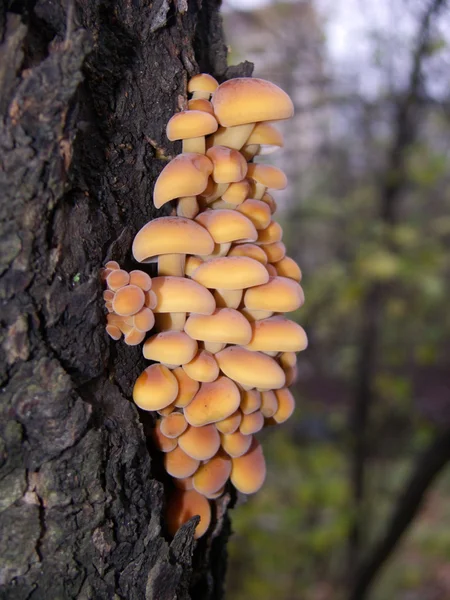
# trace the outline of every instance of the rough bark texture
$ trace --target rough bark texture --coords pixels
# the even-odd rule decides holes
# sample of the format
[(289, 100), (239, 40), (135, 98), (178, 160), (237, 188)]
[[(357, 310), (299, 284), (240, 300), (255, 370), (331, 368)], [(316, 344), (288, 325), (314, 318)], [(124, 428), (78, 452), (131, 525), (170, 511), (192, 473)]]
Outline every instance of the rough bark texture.
[(0, 2), (0, 271), (2, 300), (0, 351), (1, 406), (0, 433), (0, 598), (10, 599), (184, 599), (221, 598), (229, 527), (226, 511), (229, 495), (215, 506), (216, 520), (209, 537), (193, 542), (194, 519), (183, 527), (171, 541), (164, 528), (164, 498), (166, 489), (159, 457), (146, 442), (144, 431), (149, 424), (129, 400), (133, 382), (145, 366), (140, 350), (110, 341), (105, 334), (99, 268), (110, 258), (130, 267), (130, 243), (137, 230), (157, 213), (152, 206), (152, 189), (159, 172), (179, 147), (166, 141), (165, 125), (172, 114), (186, 105), (186, 80), (201, 69), (223, 79), (252, 72), (249, 64), (228, 70), (217, 0), (154, 0), (45, 0)]

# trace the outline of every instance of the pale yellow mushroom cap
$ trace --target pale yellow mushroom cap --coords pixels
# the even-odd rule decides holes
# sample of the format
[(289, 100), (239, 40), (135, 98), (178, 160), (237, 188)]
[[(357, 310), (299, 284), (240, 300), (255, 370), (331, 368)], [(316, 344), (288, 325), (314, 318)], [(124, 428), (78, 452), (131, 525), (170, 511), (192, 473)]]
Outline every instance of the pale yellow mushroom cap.
[(277, 389), (285, 386), (285, 375), (283, 370), (275, 360), (264, 354), (258, 352), (254, 352), (235, 346), (231, 346), (226, 348), (215, 355), (220, 368), (223, 373), (241, 385), (261, 389)]
[(258, 234), (254, 225), (246, 216), (234, 210), (224, 209), (220, 209), (216, 210), (208, 209), (197, 216), (195, 220), (208, 231), (214, 241), (219, 244), (228, 242), (241, 241), (254, 241), (258, 238)]
[(177, 445), (177, 439), (169, 438), (161, 432), (161, 421), (160, 419), (152, 430), (152, 438), (154, 443), (158, 450), (165, 453), (173, 450)]
[(247, 177), (269, 188), (281, 190), (286, 188), (287, 184), (287, 178), (283, 171), (275, 166), (261, 163), (249, 163), (248, 168)]
[(218, 432), (214, 425), (207, 425), (199, 427), (189, 427), (178, 439), (179, 447), (183, 449), (184, 452), (193, 458), (203, 461), (211, 458), (218, 452), (220, 445), (220, 437)]
[(153, 195), (154, 207), (159, 208), (168, 201), (182, 197), (200, 195), (205, 189), (208, 182), (208, 178), (212, 171), (213, 166), (210, 160), (204, 155), (196, 153), (184, 153), (175, 157), (161, 172), (156, 182)]
[(112, 301), (112, 307), (115, 313), (121, 316), (131, 316), (139, 312), (145, 304), (145, 296), (142, 289), (134, 285), (127, 285), (117, 290)]
[(204, 92), (208, 92), (213, 93), (217, 89), (219, 85), (216, 79), (210, 75), (205, 73), (201, 73), (194, 76), (189, 80), (187, 89), (189, 93), (198, 92), (196, 91)]
[(264, 229), (258, 231), (258, 235), (257, 244), (263, 245), (267, 244), (271, 244), (276, 242), (280, 242), (283, 234), (281, 226), (277, 221), (271, 221), (268, 226)]
[(202, 384), (198, 392), (190, 404), (183, 410), (187, 421), (195, 427), (198, 427), (220, 421), (231, 415), (238, 409), (240, 402), (240, 391), (233, 381), (224, 376), (220, 376), (214, 382)]
[(247, 172), (248, 166), (247, 162), (239, 151), (223, 146), (214, 146), (207, 150), (206, 155), (213, 163), (212, 179), (217, 183), (226, 183), (239, 182), (245, 178)]
[(204, 315), (193, 314), (188, 317), (185, 326), (185, 331), (191, 338), (202, 341), (229, 344), (237, 344), (241, 345), (249, 343), (252, 335), (251, 325), (247, 320), (239, 311), (229, 308), (221, 308), (215, 310), (213, 314), (208, 316)]
[(210, 292), (202, 285), (189, 279), (181, 277), (164, 276), (154, 278), (151, 291), (155, 293), (157, 300), (157, 304), (154, 310), (155, 313), (178, 312), (189, 312), (201, 314), (212, 314), (216, 307), (214, 298)]
[(160, 428), (162, 434), (169, 438), (177, 438), (188, 428), (188, 424), (182, 412), (173, 412), (167, 416), (162, 418)]
[(233, 433), (220, 435), (221, 445), (224, 451), (231, 457), (237, 457), (241, 456), (246, 453), (249, 449), (251, 445), (253, 436), (249, 435), (243, 435), (240, 431), (236, 431)]
[(195, 98), (188, 101), (188, 109), (191, 110), (203, 111), (212, 115), (214, 115), (213, 107), (210, 101), (204, 98)]
[(283, 423), (291, 416), (295, 409), (295, 400), (292, 394), (288, 388), (283, 388), (275, 392), (278, 402), (278, 407), (272, 418), (278, 423)]
[(264, 80), (253, 78), (235, 78), (222, 83), (216, 90), (211, 99), (217, 119), (222, 126), (227, 127), (262, 121), (270, 121), (291, 118), (294, 111), (292, 101), (286, 93), (273, 83)]
[(268, 283), (248, 289), (244, 294), (244, 302), (246, 307), (252, 310), (266, 310), (276, 312), (288, 312), (296, 310), (304, 303), (304, 296), (303, 291), (299, 284), (291, 279), (283, 277), (271, 277)]
[(246, 243), (244, 244), (237, 244), (232, 246), (227, 255), (228, 256), (246, 256), (255, 260), (266, 266), (267, 262), (267, 256), (261, 247), (254, 244)]
[(160, 364), (153, 364), (145, 369), (136, 381), (133, 390), (133, 399), (137, 406), (144, 410), (160, 410), (170, 405), (175, 399), (178, 393), (178, 382), (169, 369)]
[(215, 381), (219, 375), (219, 368), (213, 355), (209, 352), (205, 350), (200, 350), (190, 362), (183, 365), (185, 371), (191, 378), (200, 382), (205, 382), (207, 383)]
[(256, 439), (253, 439), (250, 449), (244, 455), (232, 459), (232, 469), (230, 478), (233, 485), (241, 492), (246, 494), (250, 494), (254, 493), (260, 489), (264, 482), (266, 474), (266, 467), (262, 447)]
[(278, 242), (275, 242), (271, 244), (266, 244), (262, 246), (263, 251), (266, 253), (269, 263), (276, 263), (284, 258), (286, 252), (286, 248), (282, 241)]
[(278, 401), (274, 390), (266, 390), (261, 392), (261, 406), (260, 411), (265, 418), (270, 418), (275, 414), (278, 409)]
[(224, 419), (215, 423), (216, 427), (220, 433), (227, 434), (234, 433), (238, 429), (242, 419), (242, 413), (239, 409)]
[(215, 132), (218, 128), (218, 124), (214, 116), (206, 112), (198, 110), (189, 110), (177, 113), (172, 116), (167, 125), (166, 134), (170, 141), (181, 140), (205, 136)]
[(178, 394), (174, 401), (174, 405), (177, 407), (182, 408), (188, 405), (192, 401), (200, 386), (199, 382), (192, 379), (188, 376), (182, 367), (177, 367), (171, 372), (176, 378), (178, 382)]
[(154, 335), (147, 339), (143, 346), (143, 354), (146, 359), (160, 362), (169, 365), (183, 365), (191, 361), (197, 353), (198, 347), (198, 343), (185, 333), (177, 331), (165, 331), (158, 334)]
[(263, 150), (258, 153), (262, 154), (267, 154), (275, 150), (279, 147), (284, 147), (283, 135), (271, 124), (266, 122), (258, 122), (247, 140), (246, 145), (251, 145), (256, 144), (262, 146)]
[(246, 216), (253, 224), (258, 231), (266, 228), (269, 226), (271, 219), (271, 214), (270, 207), (265, 202), (254, 199), (247, 199), (237, 207), (237, 210)]
[(147, 262), (157, 256), (168, 254), (184, 254), (207, 255), (214, 250), (214, 241), (206, 229), (191, 219), (178, 216), (173, 218), (169, 216), (155, 219), (146, 224), (136, 235), (133, 242), (132, 250), (134, 258), (139, 262)]
[(295, 281), (300, 282), (302, 278), (302, 274), (300, 269), (296, 262), (291, 258), (286, 256), (276, 263), (275, 267), (279, 276), (291, 278)]
[(252, 339), (245, 347), (250, 350), (265, 352), (297, 352), (303, 350), (307, 347), (307, 337), (303, 328), (296, 323), (282, 316), (277, 315), (266, 319), (255, 321), (251, 324), (252, 330)]
[(199, 460), (189, 455), (178, 445), (174, 450), (167, 452), (164, 456), (164, 465), (165, 469), (172, 477), (179, 478), (184, 478), (192, 476), (198, 468), (200, 464)]
[(231, 472), (231, 458), (223, 452), (219, 451), (215, 456), (205, 463), (200, 466), (193, 478), (193, 486), (201, 494), (208, 496), (218, 491), (226, 484)]
[(166, 514), (166, 521), (168, 530), (171, 536), (175, 536), (176, 533), (181, 526), (195, 516), (200, 516), (200, 523), (195, 527), (194, 539), (198, 539), (206, 533), (211, 521), (211, 508), (208, 500), (202, 495), (195, 490), (187, 490), (177, 489), (172, 492), (167, 505)]
[(260, 431), (264, 426), (264, 417), (261, 411), (257, 410), (251, 413), (243, 415), (241, 423), (239, 427), (240, 432), (245, 435), (249, 435), (254, 434)]
[(265, 266), (254, 259), (242, 256), (244, 257), (223, 257), (214, 259), (204, 263), (197, 268), (192, 274), (192, 279), (204, 286), (205, 288), (229, 290), (238, 290), (258, 286), (269, 281), (269, 275)]
[(222, 199), (226, 202), (233, 205), (237, 206), (243, 202), (247, 198), (250, 191), (250, 185), (247, 179), (243, 179), (242, 181), (236, 182), (230, 184), (227, 189), (222, 195)]
[(241, 393), (241, 400), (240, 409), (243, 414), (250, 414), (254, 412), (260, 408), (261, 404), (261, 392), (255, 389), (248, 390), (243, 390)]

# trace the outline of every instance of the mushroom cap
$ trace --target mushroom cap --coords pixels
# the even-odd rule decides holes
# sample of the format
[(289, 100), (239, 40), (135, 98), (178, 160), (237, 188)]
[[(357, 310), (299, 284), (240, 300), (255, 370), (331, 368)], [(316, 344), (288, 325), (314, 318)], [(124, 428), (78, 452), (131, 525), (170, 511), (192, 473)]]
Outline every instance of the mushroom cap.
[(248, 350), (252, 350), (264, 352), (297, 352), (303, 350), (307, 347), (307, 338), (304, 329), (296, 323), (282, 316), (277, 315), (266, 319), (255, 321), (251, 324), (252, 330), (252, 338), (249, 343), (245, 346)]
[(206, 155), (213, 163), (212, 179), (217, 183), (226, 183), (239, 182), (246, 177), (248, 165), (246, 160), (238, 150), (232, 149), (225, 146), (216, 145), (207, 150)]
[(247, 177), (268, 188), (280, 190), (286, 188), (287, 184), (287, 180), (286, 176), (282, 170), (272, 165), (260, 163), (250, 163), (248, 166)]
[(224, 82), (217, 88), (211, 99), (218, 122), (225, 127), (230, 127), (243, 124), (292, 118), (294, 111), (292, 101), (286, 93), (273, 83), (258, 78), (235, 78)]
[(179, 445), (171, 451), (166, 453), (164, 456), (164, 467), (168, 474), (176, 478), (184, 478), (192, 476), (196, 471), (200, 464), (199, 460), (189, 455), (188, 455)]
[(272, 214), (276, 212), (277, 208), (277, 206), (276, 202), (272, 196), (267, 192), (266, 191), (261, 199), (261, 201), (265, 202), (269, 207)]
[(153, 279), (152, 292), (156, 293), (157, 305), (154, 310), (155, 313), (176, 312), (189, 312), (208, 315), (213, 313), (216, 307), (215, 301), (213, 295), (202, 285), (189, 279), (182, 277), (162, 276)]
[(215, 381), (219, 375), (219, 368), (213, 355), (209, 352), (205, 350), (199, 350), (195, 357), (188, 363), (184, 364), (183, 368), (185, 371), (191, 378), (200, 382), (206, 382), (206, 383)]
[(211, 521), (211, 508), (208, 500), (194, 489), (189, 490), (177, 489), (171, 493), (167, 506), (166, 513), (166, 521), (168, 530), (171, 536), (174, 536), (180, 527), (187, 522), (194, 516), (200, 516), (200, 521), (195, 529), (194, 535), (194, 539), (198, 539), (206, 533)]
[(257, 410), (251, 413), (243, 415), (241, 423), (239, 427), (240, 432), (245, 435), (249, 435), (254, 434), (261, 430), (264, 426), (264, 417), (261, 411)]
[(247, 198), (250, 191), (250, 185), (247, 179), (243, 179), (242, 181), (234, 182), (229, 185), (227, 189), (222, 195), (222, 199), (229, 204), (237, 206), (243, 202)]
[(137, 330), (144, 333), (150, 331), (153, 327), (155, 323), (155, 318), (153, 312), (149, 308), (145, 307), (133, 316), (134, 326)]
[(182, 412), (173, 412), (161, 420), (160, 430), (162, 434), (169, 438), (177, 438), (188, 428), (188, 424)]
[(130, 283), (139, 287), (145, 292), (149, 291), (152, 286), (152, 279), (148, 274), (143, 271), (139, 270), (134, 270), (130, 272)]
[(248, 243), (234, 245), (227, 254), (228, 257), (233, 256), (246, 256), (255, 260), (259, 262), (264, 265), (267, 264), (267, 256), (262, 248), (254, 244)]
[(145, 369), (135, 382), (133, 390), (133, 399), (137, 406), (144, 410), (160, 410), (170, 405), (175, 399), (178, 393), (178, 383), (171, 371), (161, 364), (153, 364)]
[(239, 389), (233, 381), (223, 376), (219, 376), (214, 382), (208, 383), (203, 383), (192, 401), (184, 410), (185, 417), (189, 424), (195, 427), (206, 425), (220, 421), (233, 414), (239, 407), (241, 398)]
[(216, 354), (216, 359), (222, 372), (228, 377), (240, 384), (251, 388), (266, 389), (279, 389), (285, 385), (285, 375), (283, 370), (275, 360), (268, 356), (259, 352), (253, 352), (237, 346), (230, 346), (221, 351)]
[(260, 263), (254, 259), (242, 256), (243, 257), (222, 257), (211, 260), (200, 265), (192, 274), (192, 279), (204, 286), (204, 288), (238, 290), (258, 286), (269, 281), (269, 275), (266, 268)]
[(283, 259), (286, 253), (286, 248), (282, 241), (278, 242), (275, 242), (271, 244), (266, 244), (262, 246), (263, 251), (266, 253), (269, 263), (275, 263)]
[(131, 331), (126, 332), (124, 337), (124, 341), (127, 345), (134, 346), (139, 344), (144, 340), (145, 336), (145, 332), (141, 331), (137, 330), (139, 329), (132, 328)]
[(271, 219), (271, 214), (270, 207), (265, 202), (258, 200), (249, 198), (247, 199), (237, 207), (237, 211), (245, 215), (253, 224), (258, 231), (266, 228), (269, 226)]
[(228, 242), (241, 241), (254, 241), (258, 238), (258, 234), (254, 225), (246, 216), (234, 210), (224, 209), (208, 209), (197, 216), (195, 220), (208, 231), (214, 241), (219, 244)]
[(178, 439), (178, 444), (181, 449), (192, 458), (203, 461), (211, 458), (218, 452), (220, 445), (220, 437), (218, 432), (214, 425), (209, 424), (201, 427), (194, 427), (190, 426)]
[(214, 111), (212, 105), (210, 101), (204, 98), (194, 98), (188, 101), (188, 109), (191, 110), (203, 111), (212, 115), (214, 115)]
[(285, 352), (280, 355), (278, 359), (280, 364), (283, 369), (285, 369), (289, 367), (294, 367), (297, 363), (297, 357), (295, 353), (296, 352)]
[(262, 245), (270, 244), (281, 241), (283, 233), (281, 226), (277, 221), (271, 221), (268, 226), (264, 229), (258, 231), (258, 235), (257, 244)]
[(233, 432), (235, 433), (227, 434), (221, 434), (220, 437), (221, 441), (221, 445), (224, 451), (231, 457), (237, 457), (241, 456), (246, 453), (249, 449), (251, 445), (253, 436), (251, 435), (245, 435), (238, 431)]
[(195, 314), (190, 315), (187, 320), (185, 326), (186, 333), (193, 339), (209, 342), (231, 344), (248, 344), (252, 335), (251, 325), (247, 320), (239, 311), (229, 308), (220, 308), (215, 310), (213, 314), (208, 316)]
[(270, 418), (275, 414), (278, 409), (278, 401), (274, 390), (266, 390), (261, 392), (261, 406), (260, 411), (265, 418)]
[(275, 312), (289, 312), (297, 309), (304, 303), (304, 296), (303, 291), (299, 284), (291, 279), (283, 277), (270, 277), (268, 283), (248, 289), (244, 294), (244, 303), (246, 307), (252, 310), (267, 310)]
[(212, 76), (205, 73), (201, 73), (194, 76), (189, 80), (187, 88), (189, 93), (197, 92), (197, 91), (214, 93), (213, 92), (217, 89), (219, 85), (216, 79)]
[(256, 439), (253, 439), (251, 446), (245, 454), (239, 457), (232, 459), (232, 469), (230, 478), (232, 483), (236, 489), (243, 493), (248, 494), (254, 493), (259, 490), (264, 482), (266, 474), (266, 467), (262, 447)]
[(161, 425), (162, 421), (158, 420), (155, 426), (152, 430), (152, 438), (154, 443), (158, 450), (165, 453), (173, 450), (178, 444), (177, 439), (169, 438), (161, 432)]
[(214, 250), (214, 241), (206, 229), (191, 219), (178, 216), (174, 217), (167, 216), (155, 219), (146, 224), (135, 236), (132, 247), (133, 256), (139, 262), (147, 262), (156, 256), (168, 254), (185, 254), (208, 255)]
[(127, 285), (130, 280), (130, 276), (128, 272), (122, 269), (115, 269), (110, 271), (110, 272), (106, 279), (106, 283), (109, 289), (109, 290), (116, 291), (121, 288)]
[(272, 418), (279, 424), (284, 422), (291, 416), (295, 409), (295, 400), (290, 390), (286, 387), (276, 391), (275, 393), (277, 397), (278, 407)]
[(250, 414), (254, 412), (260, 408), (261, 404), (261, 392), (255, 389), (248, 390), (242, 390), (241, 395), (241, 400), (240, 409), (243, 414)]
[(295, 281), (300, 282), (302, 278), (302, 274), (300, 269), (296, 262), (291, 258), (287, 256), (283, 258), (275, 264), (275, 267), (279, 276), (290, 278)]
[(268, 151), (258, 152), (261, 154), (267, 154), (277, 149), (276, 148), (285, 146), (282, 134), (271, 124), (266, 122), (258, 122), (247, 140), (246, 145), (251, 145), (256, 144), (260, 146), (267, 147)]
[(186, 111), (182, 111), (173, 115), (169, 121), (166, 128), (166, 133), (167, 137), (170, 141), (181, 140), (205, 136), (215, 132), (218, 128), (218, 124), (214, 116), (204, 111), (191, 109)]
[(174, 479), (173, 482), (176, 487), (182, 490), (189, 490), (193, 489), (193, 481), (192, 476), (190, 477), (179, 479)]
[(198, 391), (200, 386), (199, 382), (194, 380), (189, 377), (182, 367), (177, 367), (171, 373), (176, 377), (178, 384), (178, 394), (174, 401), (174, 405), (178, 408), (183, 408), (191, 402)]
[(224, 419), (215, 423), (216, 427), (220, 433), (229, 434), (234, 433), (238, 429), (242, 419), (242, 414), (239, 409)]
[(206, 462), (201, 465), (193, 477), (193, 486), (198, 492), (204, 495), (210, 495), (220, 490), (226, 483), (230, 475), (232, 466), (230, 457), (222, 451), (219, 451), (216, 455)]
[(270, 277), (275, 277), (277, 276), (277, 272), (275, 266), (269, 263), (265, 265), (267, 270)]
[[(145, 304), (145, 296), (142, 289), (134, 285), (127, 285), (117, 290), (112, 301), (112, 307), (115, 313), (121, 316), (130, 316), (139, 312)], [(118, 271), (113, 271), (113, 274)]]
[(164, 167), (157, 180), (154, 188), (153, 201), (156, 208), (160, 208), (165, 203), (176, 198), (200, 195), (205, 189), (208, 182), (208, 178), (212, 171), (213, 166), (210, 160), (204, 155), (196, 153), (184, 153), (177, 156), (169, 163)]
[(143, 345), (143, 354), (146, 359), (163, 363), (167, 365), (183, 365), (190, 362), (196, 354), (198, 349), (198, 343), (185, 333), (177, 331), (165, 331), (149, 337)]

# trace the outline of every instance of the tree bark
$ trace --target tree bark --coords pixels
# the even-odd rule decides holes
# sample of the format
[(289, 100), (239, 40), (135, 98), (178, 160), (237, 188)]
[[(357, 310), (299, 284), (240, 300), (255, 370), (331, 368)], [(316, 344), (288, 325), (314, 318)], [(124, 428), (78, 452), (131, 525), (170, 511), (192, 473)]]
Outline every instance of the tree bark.
[(215, 505), (215, 522), (208, 537), (193, 542), (194, 519), (181, 528), (172, 541), (164, 526), (165, 483), (160, 457), (147, 443), (144, 431), (150, 424), (148, 415), (140, 415), (130, 400), (133, 382), (146, 366), (140, 348), (111, 342), (106, 334), (99, 269), (107, 259), (131, 268), (130, 247), (135, 232), (158, 213), (152, 206), (152, 188), (160, 170), (181, 148), (166, 141), (165, 125), (172, 114), (186, 106), (186, 82), (197, 71), (207, 71), (221, 79), (252, 73), (249, 63), (227, 70), (218, 0), (155, 0), (50, 0), (6, 2), (9, 9), (0, 1), (0, 211), (0, 291), (2, 303), (0, 349), (1, 410), (0, 435), (0, 598), (17, 600), (102, 599), (209, 599), (222, 597), (229, 526), (226, 510), (231, 498), (227, 494)]

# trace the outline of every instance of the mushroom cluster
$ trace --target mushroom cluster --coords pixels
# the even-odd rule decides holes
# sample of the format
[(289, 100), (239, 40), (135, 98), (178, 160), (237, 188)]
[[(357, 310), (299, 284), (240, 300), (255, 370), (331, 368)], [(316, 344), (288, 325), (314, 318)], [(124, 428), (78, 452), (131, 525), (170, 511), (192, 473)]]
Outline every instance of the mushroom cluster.
[[(166, 129), (169, 140), (182, 140), (182, 153), (165, 166), (154, 187), (154, 205), (158, 208), (169, 202), (176, 201), (172, 216), (160, 217), (146, 224), (136, 235), (132, 249), (134, 258), (141, 263), (157, 262), (158, 276), (151, 280), (151, 305), (155, 318), (155, 332), (143, 344), (143, 356), (152, 362), (137, 379), (133, 391), (134, 402), (142, 409), (159, 413), (154, 432), (155, 445), (164, 455), (164, 466), (176, 485), (166, 513), (170, 533), (195, 514), (201, 517), (194, 536), (198, 538), (207, 530), (211, 516), (210, 500), (221, 496), (229, 479), (241, 493), (252, 494), (262, 487), (266, 471), (262, 447), (254, 436), (263, 427), (284, 422), (294, 412), (294, 399), (288, 388), (296, 377), (296, 352), (306, 348), (307, 338), (303, 328), (283, 315), (299, 308), (304, 302), (299, 266), (286, 255), (281, 226), (272, 218), (277, 206), (268, 189), (285, 189), (287, 182), (284, 173), (276, 167), (252, 162), (255, 156), (273, 151), (284, 144), (281, 135), (270, 122), (292, 117), (293, 105), (287, 94), (269, 81), (250, 78), (231, 79), (219, 85), (211, 75), (199, 74), (189, 81), (188, 90), (192, 94), (187, 110), (172, 116)], [(116, 297), (121, 288), (108, 300), (116, 314)], [(131, 280), (122, 285), (131, 288)]]

